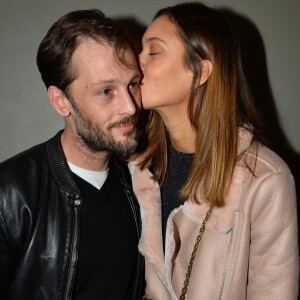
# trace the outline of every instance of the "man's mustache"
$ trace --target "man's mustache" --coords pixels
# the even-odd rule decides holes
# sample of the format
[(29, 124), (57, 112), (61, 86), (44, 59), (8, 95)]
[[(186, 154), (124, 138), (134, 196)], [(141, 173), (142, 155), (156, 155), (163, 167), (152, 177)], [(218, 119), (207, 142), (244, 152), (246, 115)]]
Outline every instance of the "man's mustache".
[(135, 125), (136, 125), (138, 118), (138, 116), (136, 115), (131, 115), (133, 116), (129, 116), (124, 118), (120, 120), (115, 122), (108, 126), (107, 130), (111, 130), (112, 128), (124, 125), (131, 124), (131, 123)]

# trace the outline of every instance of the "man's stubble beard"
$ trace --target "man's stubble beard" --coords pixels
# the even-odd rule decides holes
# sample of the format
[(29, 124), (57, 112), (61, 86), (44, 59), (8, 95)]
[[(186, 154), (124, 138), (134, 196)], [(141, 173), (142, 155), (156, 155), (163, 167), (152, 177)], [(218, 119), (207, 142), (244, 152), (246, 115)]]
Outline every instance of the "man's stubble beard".
[(135, 129), (128, 133), (124, 133), (124, 137), (128, 136), (125, 141), (116, 141), (111, 133), (113, 128), (123, 124), (131, 123), (136, 124), (137, 119), (137, 115), (126, 117), (117, 122), (111, 124), (107, 129), (108, 133), (106, 133), (96, 124), (90, 119), (86, 116), (82, 114), (76, 105), (72, 105), (75, 113), (75, 123), (78, 136), (84, 145), (90, 150), (94, 152), (100, 152), (105, 151), (117, 155), (125, 156), (132, 153), (136, 150), (137, 146), (137, 141), (135, 135)]

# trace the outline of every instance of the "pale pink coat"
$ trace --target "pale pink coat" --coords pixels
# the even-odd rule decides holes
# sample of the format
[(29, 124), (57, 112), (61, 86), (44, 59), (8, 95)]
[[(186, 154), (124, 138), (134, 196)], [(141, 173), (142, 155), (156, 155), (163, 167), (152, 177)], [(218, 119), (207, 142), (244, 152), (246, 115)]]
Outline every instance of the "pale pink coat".
[[(196, 255), (187, 294), (186, 300), (244, 300), (297, 300), (299, 282), (299, 258), (297, 234), (297, 213), (294, 180), (287, 165), (273, 152), (265, 147), (259, 147), (257, 154), (254, 146), (249, 147), (251, 136), (244, 130), (240, 130), (239, 151), (247, 150), (235, 168), (230, 189), (226, 198), (224, 207), (214, 209), (208, 222)], [(209, 206), (199, 190), (198, 197), (200, 205), (189, 200), (171, 213), (167, 225), (165, 257), (163, 251), (161, 228), (161, 209), (159, 185), (150, 178), (151, 174), (147, 169), (141, 172), (134, 162), (130, 162), (129, 167), (132, 174), (133, 186), (141, 207), (142, 223), (142, 235), (139, 245), (140, 252), (144, 255), (146, 263), (146, 272), (147, 294), (152, 300), (178, 300), (194, 243), (203, 219)], [(245, 166), (245, 160), (251, 168), (255, 166), (255, 178)]]

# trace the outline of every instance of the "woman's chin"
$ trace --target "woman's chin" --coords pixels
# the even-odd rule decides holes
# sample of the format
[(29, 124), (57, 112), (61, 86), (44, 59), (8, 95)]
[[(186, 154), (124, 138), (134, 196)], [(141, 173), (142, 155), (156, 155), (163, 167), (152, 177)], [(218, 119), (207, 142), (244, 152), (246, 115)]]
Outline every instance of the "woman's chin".
[(152, 102), (151, 104), (151, 101), (142, 101), (143, 109), (147, 110), (154, 109), (156, 107), (158, 107)]

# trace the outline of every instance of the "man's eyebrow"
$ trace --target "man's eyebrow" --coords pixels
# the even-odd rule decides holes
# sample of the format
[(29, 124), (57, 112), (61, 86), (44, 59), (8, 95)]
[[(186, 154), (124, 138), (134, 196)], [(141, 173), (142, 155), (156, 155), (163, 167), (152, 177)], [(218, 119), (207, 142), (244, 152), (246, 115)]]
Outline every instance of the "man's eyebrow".
[(141, 77), (141, 74), (139, 72), (135, 72), (137, 73), (133, 74), (132, 78), (131, 76), (132, 79), (130, 80), (136, 79)]
[(100, 80), (94, 83), (92, 83), (93, 87), (95, 85), (105, 84), (109, 84), (114, 83), (117, 81), (114, 79), (108, 79), (106, 80)]
[[(106, 79), (108, 80), (102, 79), (104, 80), (100, 80), (94, 83), (92, 83), (92, 86), (95, 86), (103, 84), (112, 84), (117, 82), (117, 80), (115, 79)], [(135, 72), (131, 78), (131, 82), (133, 80), (141, 77), (141, 74), (138, 72), (136, 72), (136, 74)]]

